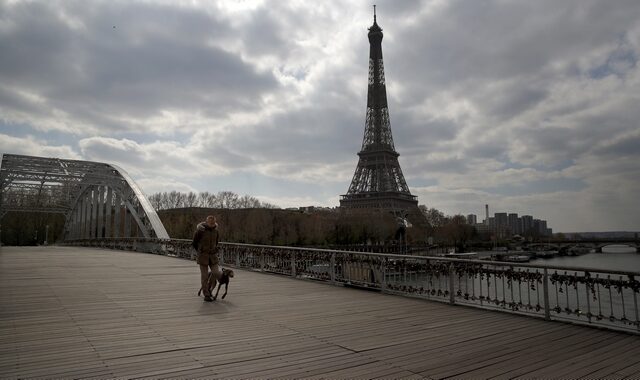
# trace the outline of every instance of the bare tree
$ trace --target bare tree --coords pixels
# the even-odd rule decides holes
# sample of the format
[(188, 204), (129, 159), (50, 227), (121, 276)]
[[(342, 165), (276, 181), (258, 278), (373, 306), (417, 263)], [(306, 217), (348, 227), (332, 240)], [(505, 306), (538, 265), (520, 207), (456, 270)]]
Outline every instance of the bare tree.
[(179, 200), (180, 196), (178, 192), (174, 190), (174, 191), (169, 192), (167, 197), (168, 205), (171, 208), (178, 208), (179, 206)]
[(435, 228), (444, 226), (448, 222), (448, 218), (440, 211), (434, 208), (428, 208), (424, 205), (419, 205), (419, 208), (425, 216), (428, 222), (431, 226)]
[(237, 194), (230, 191), (222, 191), (218, 193), (216, 197), (219, 202), (220, 206), (220, 208), (224, 208), (229, 209), (237, 208), (238, 202), (238, 196)]
[(237, 203), (238, 208), (260, 208), (261, 206), (260, 201), (257, 199), (248, 195), (244, 195), (238, 199), (238, 205)]
[(161, 200), (160, 202), (162, 206), (161, 208), (163, 209), (167, 209), (171, 208), (171, 204), (169, 199), (169, 195), (167, 192), (163, 192), (161, 196)]
[(193, 207), (197, 206), (197, 202), (198, 198), (197, 194), (193, 192), (189, 192), (189, 193), (185, 195), (184, 199), (185, 205), (185, 207)]
[(211, 194), (208, 195), (206, 202), (207, 206), (205, 207), (214, 208), (219, 207), (219, 203), (216, 194), (211, 193)]
[(474, 227), (467, 224), (466, 219), (463, 215), (455, 215), (449, 219), (448, 223), (440, 228), (443, 238), (455, 246), (458, 252), (463, 252), (466, 243), (476, 236), (476, 231)]
[(204, 191), (206, 192), (202, 192), (198, 193), (198, 197), (197, 202), (198, 207), (209, 207), (207, 204), (208, 198), (210, 194), (209, 193), (209, 192)]
[(269, 203), (264, 203), (254, 197), (247, 195), (240, 196), (234, 192), (228, 191), (222, 191), (216, 194), (205, 191), (206, 192), (194, 193), (195, 192), (184, 193), (176, 191), (155, 193), (148, 198), (156, 210), (162, 210), (175, 208), (190, 207), (219, 208), (229, 209), (246, 208), (259, 208), (276, 209), (280, 207)]
[(162, 209), (161, 198), (161, 193), (155, 193), (148, 197), (148, 199), (155, 210), (160, 210)]

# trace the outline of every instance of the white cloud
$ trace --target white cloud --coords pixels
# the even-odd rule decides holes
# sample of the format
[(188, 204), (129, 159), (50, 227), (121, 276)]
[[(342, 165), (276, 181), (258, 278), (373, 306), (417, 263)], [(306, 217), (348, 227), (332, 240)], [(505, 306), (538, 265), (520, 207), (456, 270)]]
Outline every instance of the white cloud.
[(159, 141), (143, 144), (127, 139), (116, 139), (105, 137), (92, 137), (80, 140), (78, 144), (84, 157), (91, 160), (114, 163), (127, 169), (130, 174), (134, 174), (138, 177), (145, 177), (157, 175), (172, 176), (183, 178), (199, 178), (211, 173), (222, 174), (228, 174), (228, 169), (217, 164), (213, 155), (207, 156), (197, 154), (197, 146), (170, 141)]
[(148, 196), (155, 193), (176, 191), (185, 193), (192, 192), (198, 193), (199, 191), (188, 184), (183, 182), (177, 181), (169, 177), (154, 177), (150, 178), (145, 178), (137, 179), (136, 182), (144, 192)]
[(15, 137), (0, 133), (0, 153), (7, 154), (17, 154), (34, 156), (53, 157), (62, 157), (70, 159), (79, 159), (80, 155), (74, 151), (74, 149), (68, 145), (58, 145), (56, 146), (48, 145), (47, 140), (39, 139), (33, 136), (19, 137)]

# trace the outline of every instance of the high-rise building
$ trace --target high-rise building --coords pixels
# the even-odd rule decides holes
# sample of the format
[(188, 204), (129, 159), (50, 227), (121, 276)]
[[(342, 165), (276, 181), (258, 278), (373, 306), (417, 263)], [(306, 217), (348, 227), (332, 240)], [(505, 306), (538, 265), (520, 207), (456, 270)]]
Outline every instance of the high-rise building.
[(489, 224), (489, 205), (487, 204), (485, 204), (485, 217), (484, 224), (488, 226)]
[(522, 221), (522, 231), (523, 235), (529, 236), (532, 234), (533, 224), (533, 216), (529, 215), (524, 215), (521, 217)]
[(369, 28), (368, 37), (370, 45), (367, 108), (364, 136), (361, 150), (358, 154), (359, 160), (353, 178), (346, 194), (341, 196), (340, 208), (380, 209), (403, 214), (411, 210), (417, 210), (418, 201), (416, 196), (412, 195), (406, 182), (398, 160), (399, 154), (395, 149), (392, 137), (387, 99), (382, 50), (381, 45), (383, 37), (382, 29), (378, 26), (374, 9), (374, 24)]
[(508, 224), (511, 234), (521, 234), (521, 228), (520, 223), (521, 219), (519, 218), (517, 213), (509, 213), (508, 216)]
[(477, 216), (474, 214), (471, 214), (467, 215), (467, 224), (472, 225), (478, 224), (477, 223)]
[(540, 220), (539, 223), (539, 228), (538, 230), (541, 236), (546, 236), (547, 232), (547, 221), (545, 220)]
[(508, 217), (507, 213), (495, 213), (494, 216), (497, 228), (498, 227), (508, 227)]
[(531, 231), (531, 235), (540, 235), (541, 233), (541, 223), (540, 219), (533, 219), (533, 225)]

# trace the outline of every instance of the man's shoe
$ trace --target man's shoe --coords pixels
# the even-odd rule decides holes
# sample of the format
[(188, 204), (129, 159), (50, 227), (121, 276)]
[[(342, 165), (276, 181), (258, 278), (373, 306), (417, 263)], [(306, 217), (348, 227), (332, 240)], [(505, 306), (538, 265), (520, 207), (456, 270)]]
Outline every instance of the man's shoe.
[(213, 300), (214, 299), (210, 296), (205, 296), (204, 299), (204, 301), (208, 302), (212, 302)]

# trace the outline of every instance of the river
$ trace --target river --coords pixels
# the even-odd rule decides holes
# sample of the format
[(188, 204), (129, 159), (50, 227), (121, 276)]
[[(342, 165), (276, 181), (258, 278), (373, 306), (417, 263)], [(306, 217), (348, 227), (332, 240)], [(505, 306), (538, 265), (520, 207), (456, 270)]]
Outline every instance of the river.
[(603, 253), (592, 253), (576, 256), (559, 256), (548, 259), (535, 259), (529, 263), (534, 264), (543, 263), (547, 265), (566, 267), (579, 267), (620, 271), (631, 271), (640, 272), (640, 254), (635, 252), (635, 249), (624, 245), (612, 245), (603, 248)]

